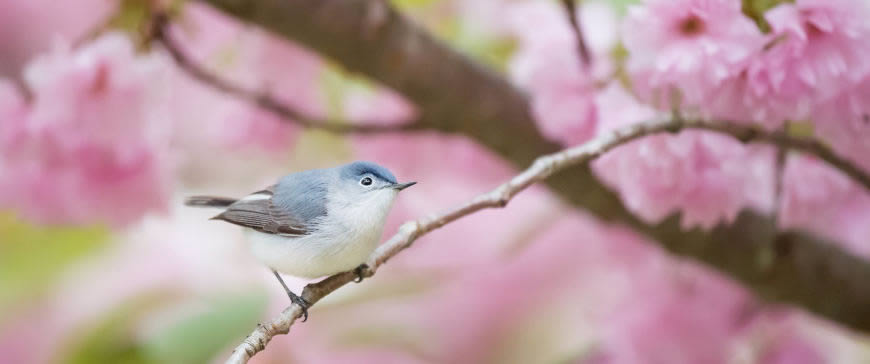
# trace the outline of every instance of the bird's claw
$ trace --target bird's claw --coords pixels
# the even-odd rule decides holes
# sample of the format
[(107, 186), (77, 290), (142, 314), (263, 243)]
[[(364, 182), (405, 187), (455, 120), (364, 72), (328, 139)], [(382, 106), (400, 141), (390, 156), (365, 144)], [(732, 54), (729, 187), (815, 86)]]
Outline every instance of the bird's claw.
[(355, 272), (356, 277), (353, 282), (358, 283), (362, 282), (364, 278), (364, 271), (368, 269), (368, 265), (364, 263), (354, 269), (354, 274)]
[(308, 301), (301, 297), (291, 293), (289, 295), (291, 302), (300, 306), (302, 314), (302, 322), (306, 322), (308, 317), (308, 308), (312, 305)]
[(300, 306), (302, 312), (303, 322), (307, 321), (308, 315), (307, 309), (312, 305), (306, 300), (300, 296), (293, 293), (287, 286), (277, 271), (273, 269), (272, 272), (286, 292), (292, 303), (294, 303)]

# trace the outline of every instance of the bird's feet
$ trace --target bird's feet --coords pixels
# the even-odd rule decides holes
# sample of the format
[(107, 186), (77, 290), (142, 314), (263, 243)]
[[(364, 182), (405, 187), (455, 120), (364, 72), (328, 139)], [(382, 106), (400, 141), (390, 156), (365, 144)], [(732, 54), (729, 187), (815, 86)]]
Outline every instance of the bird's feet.
[(303, 322), (307, 321), (308, 315), (308, 309), (311, 305), (308, 301), (292, 292), (285, 283), (278, 272), (273, 269), (272, 272), (286, 292), (292, 303), (298, 304), (301, 308), (303, 320), (301, 321)]
[(287, 293), (292, 303), (299, 305), (301, 309), (302, 313), (302, 322), (307, 321), (308, 315), (308, 309), (311, 305), (309, 302), (300, 296), (297, 295), (288, 290)]
[(367, 264), (363, 263), (354, 269), (354, 272), (356, 276), (356, 279), (354, 279), (355, 284), (356, 283), (360, 283), (365, 278), (364, 275), (365, 271), (369, 268)]

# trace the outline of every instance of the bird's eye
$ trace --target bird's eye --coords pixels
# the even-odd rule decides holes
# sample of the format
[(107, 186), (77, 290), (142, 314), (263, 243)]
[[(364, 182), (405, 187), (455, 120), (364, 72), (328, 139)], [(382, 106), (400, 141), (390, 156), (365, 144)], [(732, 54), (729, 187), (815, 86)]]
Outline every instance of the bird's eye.
[(363, 177), (365, 178), (361, 179), (360, 184), (362, 184), (364, 186), (368, 186), (372, 184), (373, 182), (371, 178), (369, 177)]

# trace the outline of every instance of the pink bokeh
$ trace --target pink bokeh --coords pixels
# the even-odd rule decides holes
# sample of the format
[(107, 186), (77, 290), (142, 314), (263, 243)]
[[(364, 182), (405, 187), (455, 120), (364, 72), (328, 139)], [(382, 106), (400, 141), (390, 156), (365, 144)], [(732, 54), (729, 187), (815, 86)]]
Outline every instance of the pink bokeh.
[[(146, 296), (160, 299), (123, 325), (135, 348), (213, 303), (211, 298), (235, 295), (265, 296), (265, 321), (287, 306), (287, 297), (272, 276), (249, 255), (240, 228), (208, 220), (216, 212), (182, 207), (182, 197), (197, 193), (242, 196), (272, 183), (281, 175), (306, 168), (327, 167), (350, 160), (372, 160), (387, 167), (402, 181), (420, 182), (400, 195), (384, 229), (385, 239), (406, 221), (451, 208), (510, 179), (520, 169), (467, 136), (430, 131), (339, 136), (307, 131), (255, 105), (201, 83), (179, 68), (159, 44), (139, 49), (136, 37), (97, 28), (116, 10), (116, 2), (88, 0), (74, 6), (36, 1), (0, 0), (0, 208), (36, 224), (75, 226), (106, 225), (109, 242), (66, 267), (41, 291), (11, 304), (0, 325), (0, 359), (31, 363), (56, 362), (109, 315)], [(252, 362), (479, 363), (579, 362), (604, 364), (789, 363), (859, 362), (867, 359), (864, 338), (802, 312), (761, 301), (736, 282), (697, 263), (668, 255), (654, 243), (617, 224), (605, 223), (561, 200), (544, 186), (532, 186), (501, 209), (486, 210), (456, 221), (421, 238), (362, 284), (345, 286), (313, 307), (310, 320), (275, 340)], [(637, 123), (666, 116), (673, 106), (688, 117), (724, 118), (772, 130), (794, 121), (806, 137), (816, 137), (859, 166), (869, 171), (870, 35), (867, 6), (859, 1), (799, 0), (778, 5), (764, 13), (772, 31), (763, 34), (735, 0), (641, 0), (624, 14), (605, 1), (583, 1), (578, 12), (593, 62), (582, 65), (567, 15), (558, 2), (489, 0), (467, 2), (453, 1), (406, 4), (449, 46), (491, 42), (509, 43), (505, 77), (528, 94), (532, 113), (544, 137), (569, 147)], [(778, 197), (774, 148), (706, 131), (686, 130), (679, 133), (649, 136), (614, 149), (593, 163), (594, 172), (636, 215), (652, 223), (681, 211), (683, 226), (707, 228), (733, 220), (744, 208), (776, 215), (782, 229), (799, 229), (824, 237), (857, 256), (870, 257), (870, 196), (864, 188), (825, 162), (793, 151), (787, 154)], [(398, 92), (359, 81), (336, 80), (348, 73), (310, 50), (199, 3), (186, 3), (173, 22), (171, 34), (188, 56), (217, 77), (254, 92), (263, 92), (315, 119), (395, 125), (418, 117), (420, 110)], [(257, 323), (252, 322), (212, 354), (219, 363)], [(298, 291), (308, 280), (286, 277), (291, 289)]]
[(13, 110), (0, 136), (4, 169), (0, 183), (0, 201), (5, 207), (18, 209), (24, 215), (40, 221), (54, 223), (75, 223), (100, 222), (115, 225), (124, 225), (139, 219), (144, 213), (164, 209), (170, 186), (171, 162), (167, 153), (167, 133), (170, 126), (165, 110), (167, 60), (156, 55), (141, 57), (135, 56), (130, 40), (119, 34), (109, 34), (83, 48), (73, 51), (67, 46), (59, 46), (51, 52), (36, 59), (25, 69), (25, 81), (33, 100), (24, 106), (7, 87), (5, 91), (14, 101), (4, 103)]

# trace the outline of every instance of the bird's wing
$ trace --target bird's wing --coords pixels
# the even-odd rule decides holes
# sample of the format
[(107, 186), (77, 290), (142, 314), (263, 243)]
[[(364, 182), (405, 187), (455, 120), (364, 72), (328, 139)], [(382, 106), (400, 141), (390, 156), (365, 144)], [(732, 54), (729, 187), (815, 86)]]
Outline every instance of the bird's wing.
[(213, 218), (265, 233), (292, 236), (303, 236), (311, 232), (304, 219), (294, 214), (290, 210), (284, 209), (274, 203), (275, 185), (267, 189), (256, 192), (231, 204), (220, 214)]
[(328, 176), (318, 171), (307, 171), (292, 174), (284, 177), (276, 184), (264, 190), (256, 192), (228, 206), (226, 210), (214, 218), (238, 225), (250, 228), (260, 232), (290, 236), (301, 236), (309, 234), (316, 228), (316, 221), (327, 214), (326, 205), (326, 200)]

